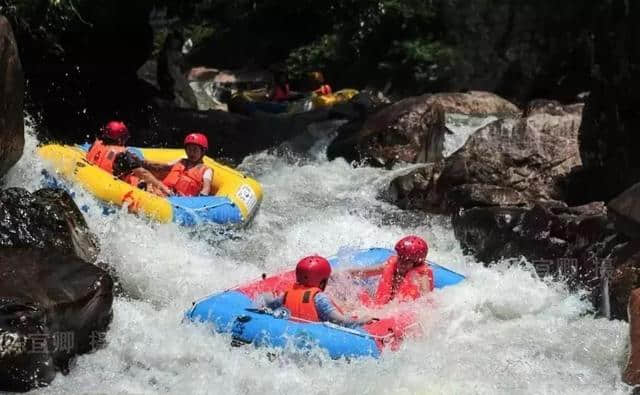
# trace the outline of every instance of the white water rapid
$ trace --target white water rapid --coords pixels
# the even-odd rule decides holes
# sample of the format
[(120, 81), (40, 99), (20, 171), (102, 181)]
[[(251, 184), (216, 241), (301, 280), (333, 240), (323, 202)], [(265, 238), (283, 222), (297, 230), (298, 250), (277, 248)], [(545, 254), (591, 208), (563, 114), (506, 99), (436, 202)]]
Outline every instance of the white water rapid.
[[(75, 393), (278, 394), (543, 394), (627, 394), (630, 388), (620, 382), (620, 370), (627, 333), (626, 323), (592, 318), (589, 305), (562, 284), (538, 279), (531, 268), (511, 267), (505, 263), (486, 268), (463, 254), (447, 218), (402, 211), (375, 198), (380, 190), (396, 175), (408, 169), (351, 168), (344, 160), (327, 161), (324, 152), (327, 141), (316, 144), (307, 158), (296, 162), (264, 152), (248, 157), (239, 168), (262, 182), (266, 197), (252, 226), (226, 239), (204, 230), (193, 232), (173, 225), (155, 224), (122, 212), (104, 216), (98, 202), (78, 188), (73, 189), (77, 205), (84, 208), (87, 222), (102, 244), (100, 259), (114, 267), (128, 296), (114, 299), (114, 317), (103, 349), (79, 357), (69, 376), (58, 375), (51, 385), (36, 392), (51, 394)], [(292, 268), (300, 257), (310, 253), (331, 255), (343, 246), (391, 246), (399, 237), (411, 233), (423, 235), (430, 244), (430, 259), (469, 276), (462, 284), (435, 292), (433, 308), (422, 316), (425, 336), (405, 341), (399, 351), (384, 353), (379, 360), (334, 361), (321, 356), (308, 362), (289, 352), (280, 352), (280, 358), (268, 358), (266, 350), (247, 346), (231, 348), (229, 335), (212, 335), (205, 326), (181, 323), (182, 314), (197, 298), (257, 278), (262, 274)], [(34, 153), (37, 142), (29, 127), (24, 156), (7, 176), (7, 185), (39, 189), (43, 165)], [(453, 153), (482, 121), (457, 118), (448, 122), (455, 135), (447, 136), (446, 152)]]

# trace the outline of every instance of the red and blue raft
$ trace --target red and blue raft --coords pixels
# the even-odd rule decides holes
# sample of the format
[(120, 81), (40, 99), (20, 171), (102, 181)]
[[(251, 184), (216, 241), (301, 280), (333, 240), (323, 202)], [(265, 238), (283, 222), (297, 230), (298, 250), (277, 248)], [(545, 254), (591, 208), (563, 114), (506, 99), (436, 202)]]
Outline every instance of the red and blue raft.
[[(265, 292), (282, 293), (296, 281), (294, 270), (211, 295), (195, 303), (185, 316), (189, 321), (211, 323), (215, 332), (232, 334), (232, 345), (251, 344), (256, 346), (283, 347), (290, 345), (300, 349), (308, 349), (319, 347), (327, 351), (331, 358), (371, 357), (378, 358), (384, 348), (395, 349), (406, 335), (416, 324), (414, 314), (399, 313), (394, 316), (381, 319), (357, 328), (348, 328), (327, 322), (301, 322), (290, 318), (285, 308), (271, 311), (257, 309), (254, 302), (259, 295)], [(346, 259), (331, 258), (330, 262), (334, 270), (347, 266), (352, 267), (366, 267), (384, 263), (395, 251), (383, 248), (372, 248), (358, 251)], [(435, 288), (441, 288), (456, 284), (463, 280), (464, 276), (432, 262), (428, 262), (433, 270)]]

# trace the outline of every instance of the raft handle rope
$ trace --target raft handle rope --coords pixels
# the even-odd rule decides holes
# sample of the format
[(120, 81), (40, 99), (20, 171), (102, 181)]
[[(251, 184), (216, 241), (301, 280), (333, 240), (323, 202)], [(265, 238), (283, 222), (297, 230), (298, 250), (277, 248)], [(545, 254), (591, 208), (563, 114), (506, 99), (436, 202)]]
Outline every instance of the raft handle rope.
[[(384, 342), (388, 339), (395, 336), (395, 332), (390, 328), (390, 333), (382, 336), (365, 333), (330, 322), (327, 321), (323, 322), (312, 321), (296, 317), (290, 317), (291, 319), (301, 323), (324, 326), (330, 328), (362, 337), (380, 340)], [(276, 315), (275, 311), (267, 309), (247, 308), (244, 310), (252, 313), (269, 315), (277, 319), (286, 319), (288, 318)], [(420, 324), (416, 322), (406, 327), (409, 328)], [(279, 311), (280, 309), (275, 310)]]

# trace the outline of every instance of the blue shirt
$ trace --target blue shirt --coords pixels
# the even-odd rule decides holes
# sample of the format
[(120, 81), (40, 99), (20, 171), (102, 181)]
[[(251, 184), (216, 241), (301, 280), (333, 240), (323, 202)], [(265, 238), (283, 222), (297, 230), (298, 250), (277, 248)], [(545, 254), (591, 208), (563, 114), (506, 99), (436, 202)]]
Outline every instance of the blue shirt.
[[(319, 321), (329, 321), (332, 313), (337, 310), (336, 309), (328, 295), (323, 292), (318, 292), (314, 298), (314, 302), (318, 317)], [(273, 309), (274, 308), (282, 307), (284, 303), (284, 295), (281, 295), (268, 303), (268, 307)]]

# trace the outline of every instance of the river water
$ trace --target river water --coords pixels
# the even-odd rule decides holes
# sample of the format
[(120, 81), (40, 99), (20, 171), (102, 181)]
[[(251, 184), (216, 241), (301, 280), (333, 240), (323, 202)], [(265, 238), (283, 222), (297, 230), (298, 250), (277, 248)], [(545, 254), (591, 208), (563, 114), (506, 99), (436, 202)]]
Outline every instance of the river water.
[[(154, 224), (121, 211), (105, 216), (100, 205), (80, 189), (73, 188), (75, 199), (101, 243), (100, 259), (114, 268), (126, 295), (114, 299), (114, 318), (102, 349), (78, 358), (77, 365), (68, 376), (59, 375), (52, 384), (38, 393), (120, 393), (243, 394), (474, 394), (622, 394), (630, 391), (619, 379), (627, 333), (626, 323), (592, 318), (591, 306), (561, 283), (538, 279), (530, 267), (514, 267), (502, 262), (488, 269), (463, 254), (447, 218), (403, 211), (376, 198), (391, 178), (416, 166), (387, 170), (364, 167), (356, 169), (343, 160), (327, 161), (324, 151), (328, 138), (320, 140), (304, 156), (279, 156), (265, 152), (246, 158), (239, 168), (257, 178), (264, 186), (265, 200), (251, 227), (223, 236), (211, 229), (188, 231), (171, 224)], [(278, 358), (268, 358), (266, 350), (250, 347), (232, 348), (229, 336), (211, 334), (205, 326), (181, 323), (182, 314), (196, 299), (256, 278), (261, 274), (292, 268), (300, 257), (312, 253), (331, 255), (343, 247), (392, 246), (397, 239), (411, 232), (425, 237), (430, 245), (430, 259), (464, 274), (469, 278), (460, 285), (434, 292), (429, 309), (420, 316), (425, 336), (405, 341), (399, 351), (384, 353), (380, 360), (333, 361), (319, 353), (309, 361), (289, 350), (278, 351)], [(43, 164), (33, 155), (37, 142), (29, 126), (24, 156), (7, 176), (8, 186), (20, 186), (32, 190), (39, 188)], [(460, 146), (474, 129), (489, 120), (448, 118), (454, 134), (448, 136), (445, 146), (448, 155)]]

